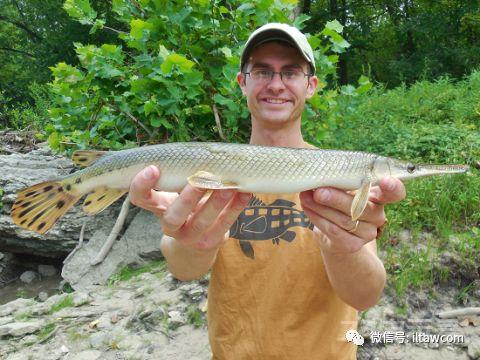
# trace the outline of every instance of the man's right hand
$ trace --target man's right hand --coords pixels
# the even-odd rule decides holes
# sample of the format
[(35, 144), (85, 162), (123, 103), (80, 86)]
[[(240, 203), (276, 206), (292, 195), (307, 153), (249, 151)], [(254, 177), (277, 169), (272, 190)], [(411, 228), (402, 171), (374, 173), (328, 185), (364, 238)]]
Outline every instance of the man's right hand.
[(173, 238), (184, 247), (207, 251), (212, 250), (217, 250), (228, 238), (229, 229), (249, 202), (251, 194), (237, 192), (233, 190), (214, 190), (209, 197), (205, 197), (206, 191), (187, 184), (180, 194), (153, 190), (161, 175), (159, 169), (155, 166), (151, 165), (136, 175), (131, 184), (129, 194), (131, 202), (135, 205), (150, 211), (159, 217), (164, 234)]

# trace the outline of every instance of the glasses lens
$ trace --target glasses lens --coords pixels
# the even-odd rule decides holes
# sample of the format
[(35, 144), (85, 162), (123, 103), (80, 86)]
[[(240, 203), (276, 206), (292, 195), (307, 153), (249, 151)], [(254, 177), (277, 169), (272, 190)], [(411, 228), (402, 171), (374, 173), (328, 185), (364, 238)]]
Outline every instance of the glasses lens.
[(250, 74), (251, 79), (257, 82), (267, 83), (270, 82), (275, 74), (280, 74), (282, 81), (286, 84), (294, 84), (298, 83), (303, 80), (305, 75), (302, 71), (293, 69), (291, 70), (286, 70), (279, 72), (275, 72), (271, 70), (257, 69), (251, 71)]

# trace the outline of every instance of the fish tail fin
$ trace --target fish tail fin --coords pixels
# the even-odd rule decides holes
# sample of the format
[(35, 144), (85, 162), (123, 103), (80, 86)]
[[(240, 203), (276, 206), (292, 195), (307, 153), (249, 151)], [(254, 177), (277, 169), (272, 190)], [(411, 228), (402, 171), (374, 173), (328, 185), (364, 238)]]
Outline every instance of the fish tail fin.
[(35, 231), (36, 232), (42, 234), (49, 230), (61, 216), (62, 216), (78, 201), (81, 195), (76, 195), (64, 189), (61, 182), (55, 181), (48, 181), (39, 183), (24, 189), (19, 192), (11, 210), (11, 215), (13, 222), (22, 228)]

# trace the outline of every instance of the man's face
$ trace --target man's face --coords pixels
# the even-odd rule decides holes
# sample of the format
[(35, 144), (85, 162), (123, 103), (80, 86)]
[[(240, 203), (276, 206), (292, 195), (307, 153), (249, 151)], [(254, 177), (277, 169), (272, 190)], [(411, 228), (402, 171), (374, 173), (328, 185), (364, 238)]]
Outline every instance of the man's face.
[[(299, 121), (304, 107), (305, 101), (313, 95), (318, 81), (315, 76), (309, 77), (305, 76), (295, 82), (290, 82), (286, 85), (280, 78), (279, 74), (275, 74), (272, 80), (268, 82), (255, 81), (248, 75), (238, 73), (237, 80), (247, 100), (248, 107), (251, 113), (252, 121), (271, 128), (281, 127), (288, 123)], [(269, 70), (277, 72), (288, 70), (302, 70), (305, 74), (310, 72), (308, 64), (296, 48), (286, 46), (276, 42), (270, 42), (255, 48), (252, 52), (245, 71), (249, 72), (253, 70)]]

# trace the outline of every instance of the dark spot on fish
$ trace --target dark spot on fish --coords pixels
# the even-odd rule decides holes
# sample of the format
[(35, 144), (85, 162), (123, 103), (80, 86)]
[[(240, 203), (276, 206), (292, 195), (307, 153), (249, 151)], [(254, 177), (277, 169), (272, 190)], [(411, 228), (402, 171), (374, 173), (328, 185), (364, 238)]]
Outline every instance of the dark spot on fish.
[(26, 219), (25, 219), (21, 221), (20, 224), (20, 225), (24, 225), (26, 221)]
[(49, 210), (48, 208), (43, 210), (42, 211), (34, 216), (30, 222), (29, 221), (28, 227), (31, 227), (33, 223), (34, 223), (45, 214), (46, 211)]
[(63, 187), (60, 186), (58, 189), (59, 192), (63, 192)]
[(26, 209), (21, 212), (20, 211), (19, 217), (23, 217), (29, 213), (35, 206), (33, 206), (31, 207)]
[(90, 200), (84, 203), (86, 204), (83, 205), (87, 206), (91, 204), (91, 201)]
[(36, 191), (32, 191), (27, 193), (24, 195), (27, 197), (29, 197), (36, 194)]
[(81, 162), (85, 162), (89, 159), (85, 157), (81, 157), (77, 159), (77, 161)]
[(53, 189), (53, 185), (50, 185), (46, 186), (43, 190), (45, 191), (43, 192), (47, 192)]
[(77, 178), (75, 181), (75, 184), (78, 184), (82, 182), (81, 178)]
[(19, 207), (24, 208), (30, 205), (31, 203), (31, 201), (27, 201), (29, 202), (26, 202), (20, 205), (22, 206)]
[(67, 184), (66, 186), (66, 190), (69, 191), (71, 190), (71, 184)]
[(42, 222), (37, 228), (38, 232), (39, 231), (47, 224), (44, 222)]
[(65, 205), (65, 201), (64, 200), (60, 200), (56, 205), (56, 206), (59, 210), (61, 208)]
[(100, 201), (104, 199), (106, 195), (103, 195), (96, 200), (99, 201)]

